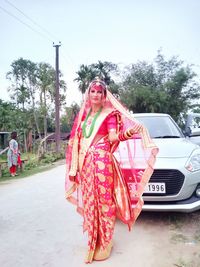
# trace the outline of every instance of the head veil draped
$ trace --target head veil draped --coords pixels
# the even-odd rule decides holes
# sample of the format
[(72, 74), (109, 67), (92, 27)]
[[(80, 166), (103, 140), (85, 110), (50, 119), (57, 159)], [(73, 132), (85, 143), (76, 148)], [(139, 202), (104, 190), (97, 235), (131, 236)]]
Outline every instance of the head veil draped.
[[(129, 228), (131, 227), (141, 211), (143, 203), (142, 195), (145, 187), (153, 172), (153, 168), (158, 150), (158, 149), (150, 137), (146, 128), (134, 118), (134, 115), (129, 112), (112, 94), (107, 88), (106, 90), (106, 96), (103, 109), (108, 109), (110, 114), (118, 114), (119, 124), (118, 130), (123, 132), (130, 128), (134, 129), (135, 134), (132, 139), (118, 143), (113, 146), (114, 155), (113, 160), (118, 174), (115, 183), (115, 196), (118, 216), (124, 223), (128, 224)], [(80, 181), (80, 177), (77, 170), (78, 166), (78, 155), (80, 136), (80, 128), (82, 123), (86, 117), (91, 107), (88, 96), (90, 85), (85, 94), (85, 98), (78, 114), (74, 122), (71, 133), (66, 153), (66, 181), (65, 185), (66, 191), (66, 199), (77, 206), (77, 211), (82, 214), (83, 210), (81, 198)], [(131, 169), (131, 177), (124, 179), (122, 169), (127, 168)], [(69, 179), (69, 174), (76, 176), (76, 182), (71, 182)], [(138, 175), (138, 169), (142, 170), (142, 174)], [(135, 186), (130, 187), (131, 184)], [(118, 194), (119, 190), (121, 193)]]

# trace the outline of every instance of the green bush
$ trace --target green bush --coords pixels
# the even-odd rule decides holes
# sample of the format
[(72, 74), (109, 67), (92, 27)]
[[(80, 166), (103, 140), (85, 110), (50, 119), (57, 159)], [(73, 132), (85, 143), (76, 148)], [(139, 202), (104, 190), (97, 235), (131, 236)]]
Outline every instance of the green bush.
[(10, 173), (8, 167), (6, 169), (5, 167), (2, 171), (2, 176), (5, 177), (9, 177), (10, 175)]
[[(36, 154), (30, 153), (23, 153), (21, 156), (21, 158), (25, 160), (25, 164), (23, 166), (23, 171), (21, 172), (19, 168), (17, 172), (20, 175), (17, 177), (22, 177), (27, 175), (29, 173), (34, 173), (38, 170), (44, 167), (48, 167), (45, 165), (51, 165), (52, 163), (65, 158), (65, 153), (63, 152), (57, 153), (53, 152), (49, 153), (51, 152), (44, 154), (42, 159), (38, 160), (38, 158)], [(2, 179), (0, 176), (0, 180), (7, 179), (8, 177), (10, 180), (10, 175), (9, 170), (7, 164), (4, 164), (2, 167)], [(5, 161), (5, 154), (4, 157), (0, 157), (0, 161)]]
[(65, 157), (63, 153), (59, 152), (61, 153), (49, 153), (44, 155), (40, 162), (43, 163), (52, 163), (60, 159), (63, 159)]
[(35, 159), (31, 159), (25, 164), (24, 169), (25, 170), (30, 170), (38, 166), (38, 161)]

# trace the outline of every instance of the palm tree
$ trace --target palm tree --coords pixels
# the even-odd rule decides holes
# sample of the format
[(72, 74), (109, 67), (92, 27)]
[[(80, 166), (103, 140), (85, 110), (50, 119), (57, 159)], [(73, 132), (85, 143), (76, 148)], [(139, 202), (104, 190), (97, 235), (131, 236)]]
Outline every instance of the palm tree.
[(92, 69), (94, 68), (96, 70), (97, 74), (98, 78), (99, 77), (108, 85), (114, 82), (111, 77), (111, 74), (118, 71), (118, 69), (117, 65), (110, 62), (105, 61), (105, 62), (98, 61), (98, 63), (94, 64), (91, 65)]
[(78, 87), (80, 91), (82, 94), (83, 95), (88, 87), (90, 82), (97, 76), (97, 71), (90, 66), (84, 65), (83, 64), (80, 66), (80, 70), (77, 72), (76, 72), (78, 76), (74, 81), (77, 81), (79, 83)]
[(118, 93), (118, 89), (114, 81), (111, 77), (111, 74), (117, 74), (118, 72), (118, 67), (117, 65), (110, 62), (104, 62), (98, 61), (98, 63), (92, 64), (88, 66), (86, 65), (82, 65), (81, 64), (80, 69), (77, 73), (78, 77), (74, 80), (76, 81), (80, 84), (79, 85), (78, 87), (82, 94), (84, 94), (90, 83), (95, 77), (99, 77), (100, 79), (104, 80), (106, 84), (110, 86), (111, 91), (116, 94)]
[[(33, 63), (32, 61), (23, 59), (24, 58), (19, 58), (19, 59), (12, 62), (11, 67), (11, 71), (8, 72), (6, 76), (12, 83), (12, 85), (9, 90), (13, 92), (12, 98), (18, 106), (18, 108), (21, 104), (24, 112), (25, 110), (25, 104), (29, 105), (31, 103), (33, 113), (36, 127), (40, 138), (41, 138), (38, 119), (36, 106), (36, 102), (35, 97), (36, 99), (37, 83), (37, 64)], [(25, 147), (26, 149), (26, 139), (27, 127), (25, 127), (26, 124), (24, 120), (22, 120), (24, 127), (23, 125), (23, 130)]]
[[(44, 127), (44, 139), (47, 135), (47, 118), (50, 105), (48, 107), (48, 100), (53, 103), (55, 100), (55, 69), (50, 65), (46, 63), (39, 63), (38, 66), (38, 84), (40, 91), (40, 104), (41, 114), (43, 115)], [(65, 93), (66, 89), (66, 83), (62, 80), (60, 80), (60, 89), (62, 89)], [(65, 97), (64, 95), (60, 93), (60, 106), (65, 101)], [(60, 72), (60, 76), (62, 77), (62, 75)], [(46, 147), (46, 142), (45, 144), (45, 149)]]

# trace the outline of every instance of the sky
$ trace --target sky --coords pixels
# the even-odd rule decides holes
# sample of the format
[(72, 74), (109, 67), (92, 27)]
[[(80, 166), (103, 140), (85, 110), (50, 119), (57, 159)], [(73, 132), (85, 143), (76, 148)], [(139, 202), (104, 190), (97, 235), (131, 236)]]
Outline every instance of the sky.
[(74, 102), (80, 103), (81, 96), (77, 89), (78, 85), (74, 80), (77, 76), (76, 72), (79, 70), (81, 64), (87, 65), (101, 61), (108, 61), (117, 64), (122, 68), (130, 64), (142, 61), (152, 62), (160, 48), (166, 59), (177, 56), (187, 64), (194, 64), (194, 70), (200, 75), (200, 36), (199, 32), (200, 24), (200, 15), (199, 17), (200, 4), (200, 0), (102, 0), (8, 0), (0, 0), (0, 32), (1, 36), (0, 45), (0, 98), (6, 101), (10, 100), (9, 94), (7, 90), (9, 86), (9, 82), (6, 78), (6, 73), (11, 70), (11, 63), (21, 57), (32, 61), (36, 63), (45, 62), (50, 64), (55, 68), (55, 48), (52, 43), (57, 44), (61, 43), (59, 50), (59, 68), (68, 87), (66, 94), (67, 106)]

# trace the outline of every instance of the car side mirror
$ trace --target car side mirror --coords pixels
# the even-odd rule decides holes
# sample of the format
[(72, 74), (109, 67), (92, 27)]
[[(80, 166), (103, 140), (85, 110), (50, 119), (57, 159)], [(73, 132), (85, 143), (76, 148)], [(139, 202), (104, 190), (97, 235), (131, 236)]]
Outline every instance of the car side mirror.
[(190, 127), (188, 127), (183, 131), (184, 133), (184, 135), (189, 137), (190, 136), (192, 132)]

